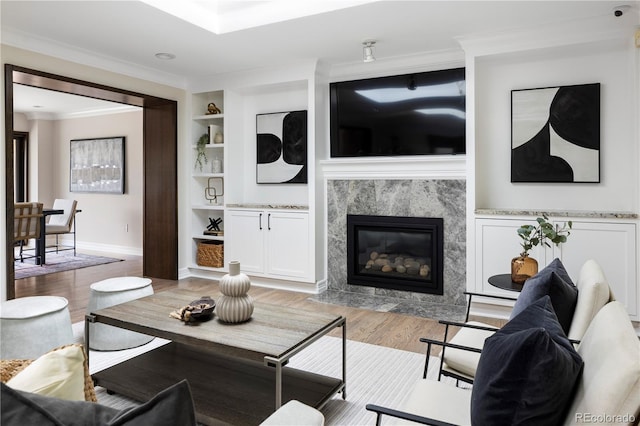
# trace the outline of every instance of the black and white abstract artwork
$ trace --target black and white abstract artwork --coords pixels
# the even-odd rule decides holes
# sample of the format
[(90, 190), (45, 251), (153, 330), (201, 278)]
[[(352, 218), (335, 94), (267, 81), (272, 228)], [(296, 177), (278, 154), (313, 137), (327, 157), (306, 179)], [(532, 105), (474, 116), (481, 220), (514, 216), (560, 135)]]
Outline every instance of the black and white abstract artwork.
[(125, 137), (110, 137), (106, 138), (70, 140), (70, 192), (87, 192), (124, 194), (125, 188)]
[(256, 115), (257, 143), (257, 183), (261, 184), (272, 183), (307, 183), (307, 110), (261, 114)]
[(519, 90), (511, 91), (512, 121), (511, 182), (567, 182), (600, 183), (600, 83)]

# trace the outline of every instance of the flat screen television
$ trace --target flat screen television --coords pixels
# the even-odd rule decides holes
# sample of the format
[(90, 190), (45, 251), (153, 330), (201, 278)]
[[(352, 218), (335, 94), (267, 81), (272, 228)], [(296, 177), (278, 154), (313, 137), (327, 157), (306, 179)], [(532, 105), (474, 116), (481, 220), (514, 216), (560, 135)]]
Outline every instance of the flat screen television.
[(330, 157), (349, 157), (465, 154), (465, 106), (466, 92), (464, 68), (451, 69), (350, 81), (330, 83)]

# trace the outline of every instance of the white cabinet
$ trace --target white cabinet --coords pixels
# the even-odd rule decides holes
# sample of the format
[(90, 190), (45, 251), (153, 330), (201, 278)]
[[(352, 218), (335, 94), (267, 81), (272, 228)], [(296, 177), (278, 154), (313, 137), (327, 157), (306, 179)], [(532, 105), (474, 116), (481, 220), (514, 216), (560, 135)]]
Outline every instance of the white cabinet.
[(552, 248), (553, 257), (559, 257), (572, 277), (577, 277), (580, 269), (585, 260), (592, 258), (600, 264), (606, 276), (615, 298), (625, 305), (629, 315), (638, 319), (638, 295), (636, 269), (637, 271), (636, 225), (632, 223), (601, 223), (574, 221), (572, 230), (567, 243)]
[(236, 260), (240, 262), (242, 271), (249, 274), (256, 274), (274, 278), (307, 281), (311, 280), (312, 262), (310, 256), (310, 238), (309, 217), (307, 212), (299, 212), (275, 210), (260, 210), (228, 209), (227, 214), (227, 238), (225, 244), (225, 256), (229, 261)]
[[(555, 258), (560, 258), (572, 279), (577, 280), (582, 264), (589, 259), (594, 259), (601, 265), (617, 300), (623, 303), (632, 319), (638, 319), (637, 261), (636, 232), (636, 223), (601, 220), (561, 218), (550, 218), (550, 222), (562, 226), (567, 220), (572, 220), (573, 226), (567, 242), (550, 248), (537, 246), (530, 252), (530, 256), (538, 260), (540, 270)], [(535, 217), (516, 218), (476, 218), (476, 226), (475, 291), (483, 293), (513, 295), (489, 285), (487, 281), (491, 275), (510, 273), (510, 260), (521, 252), (520, 239), (517, 235), (517, 229), (522, 225), (528, 223), (535, 224)]]

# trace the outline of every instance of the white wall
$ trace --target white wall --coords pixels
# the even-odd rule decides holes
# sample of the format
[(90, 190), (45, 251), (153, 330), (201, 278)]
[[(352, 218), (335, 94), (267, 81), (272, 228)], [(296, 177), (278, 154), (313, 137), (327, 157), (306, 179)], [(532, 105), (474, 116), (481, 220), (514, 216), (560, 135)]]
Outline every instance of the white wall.
[[(609, 211), (632, 212), (638, 211), (638, 144), (635, 133), (638, 118), (635, 112), (634, 67), (628, 46), (622, 42), (612, 42), (587, 49), (572, 48), (512, 54), (480, 59), (476, 62), (475, 85), (476, 94), (475, 119), (476, 208), (495, 208), (535, 210)], [(553, 183), (541, 184), (521, 183), (510, 183), (511, 111), (511, 90), (581, 84), (601, 83), (601, 120), (600, 183), (563, 184)]]
[[(232, 156), (237, 162), (231, 164), (232, 170), (243, 170), (244, 183), (241, 198), (236, 202), (253, 203), (298, 204), (308, 205), (308, 184), (256, 184), (256, 115), (260, 114), (299, 110), (308, 110), (306, 85), (303, 89), (296, 88), (274, 93), (270, 92), (247, 95), (243, 96), (243, 121), (242, 132), (238, 141), (243, 145), (243, 156)], [(229, 194), (227, 200), (231, 201), (234, 194)], [(312, 175), (307, 177), (312, 180)]]
[[(55, 169), (53, 194), (55, 198), (70, 198), (78, 201), (77, 208), (83, 210), (76, 217), (78, 247), (99, 250), (104, 250), (132, 254), (142, 254), (143, 164), (143, 111), (138, 111), (90, 117), (59, 120), (55, 121), (53, 165)], [(125, 136), (125, 194), (78, 193), (69, 191), (70, 139), (84, 139), (117, 136)], [(47, 200), (44, 205), (51, 205), (52, 200)]]

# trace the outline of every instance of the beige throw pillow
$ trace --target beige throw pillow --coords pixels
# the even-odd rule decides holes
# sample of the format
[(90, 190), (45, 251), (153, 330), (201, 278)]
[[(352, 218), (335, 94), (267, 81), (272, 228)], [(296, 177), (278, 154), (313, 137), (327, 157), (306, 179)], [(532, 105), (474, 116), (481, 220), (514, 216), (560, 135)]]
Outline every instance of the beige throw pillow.
[(52, 351), (41, 356), (7, 382), (6, 384), (14, 389), (67, 400), (85, 401), (84, 386), (84, 353), (81, 345), (69, 345)]

